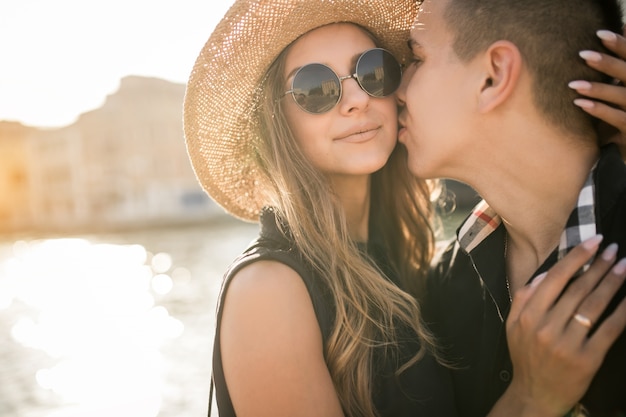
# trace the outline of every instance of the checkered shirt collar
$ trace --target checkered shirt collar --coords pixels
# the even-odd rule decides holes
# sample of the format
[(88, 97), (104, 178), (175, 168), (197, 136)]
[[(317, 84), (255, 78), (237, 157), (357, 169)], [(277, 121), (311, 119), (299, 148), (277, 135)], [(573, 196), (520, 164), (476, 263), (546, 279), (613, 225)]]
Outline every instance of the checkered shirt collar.
[(457, 237), (460, 245), (468, 254), (475, 248), (501, 224), (502, 220), (488, 204), (484, 199), (473, 209), (473, 211), (459, 229)]
[(561, 237), (558, 250), (558, 259), (562, 258), (573, 248), (587, 239), (593, 237), (597, 232), (595, 217), (595, 188), (593, 180), (593, 175), (595, 171), (595, 165), (594, 168), (588, 177), (579, 195), (575, 209), (571, 213)]
[[(576, 206), (566, 223), (566, 227), (561, 236), (558, 251), (558, 259), (562, 258), (573, 248), (580, 243), (596, 234), (595, 209), (595, 194), (593, 178), (597, 164), (590, 173), (579, 195)], [(474, 209), (459, 229), (457, 237), (461, 248), (469, 253), (490, 235), (502, 222), (501, 218), (483, 199)]]

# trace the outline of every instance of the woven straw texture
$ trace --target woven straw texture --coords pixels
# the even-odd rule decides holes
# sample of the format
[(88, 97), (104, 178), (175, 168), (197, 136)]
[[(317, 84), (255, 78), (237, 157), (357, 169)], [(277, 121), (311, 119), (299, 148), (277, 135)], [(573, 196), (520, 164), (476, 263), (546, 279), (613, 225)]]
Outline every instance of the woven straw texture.
[(246, 221), (257, 221), (261, 207), (265, 204), (262, 191), (264, 180), (253, 159), (252, 144), (258, 143), (255, 113), (259, 84), (272, 62), (283, 49), (303, 34), (315, 28), (331, 23), (352, 22), (367, 28), (381, 40), (381, 46), (389, 50), (403, 63), (407, 62), (409, 50), (406, 45), (410, 28), (417, 13), (417, 2), (412, 0), (237, 0), (217, 26), (198, 56), (188, 81), (184, 104), (184, 130), (188, 153), (198, 180), (211, 198), (233, 216)]

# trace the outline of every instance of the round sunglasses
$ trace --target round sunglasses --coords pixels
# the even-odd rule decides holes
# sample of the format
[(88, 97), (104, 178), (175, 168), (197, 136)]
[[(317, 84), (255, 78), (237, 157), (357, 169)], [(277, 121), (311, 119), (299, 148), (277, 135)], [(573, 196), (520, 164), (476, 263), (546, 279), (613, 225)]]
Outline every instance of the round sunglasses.
[(329, 66), (319, 63), (313, 63), (305, 65), (298, 69), (293, 78), (290, 90), (286, 91), (284, 95), (291, 94), (294, 100), (300, 108), (306, 112), (314, 114), (322, 114), (328, 112), (340, 101), (342, 94), (342, 81), (351, 78), (355, 79), (361, 88), (372, 97), (385, 97), (394, 93), (401, 83), (401, 66), (394, 56), (387, 50), (380, 48), (373, 48), (362, 53), (357, 60), (355, 71), (352, 75), (338, 76)]

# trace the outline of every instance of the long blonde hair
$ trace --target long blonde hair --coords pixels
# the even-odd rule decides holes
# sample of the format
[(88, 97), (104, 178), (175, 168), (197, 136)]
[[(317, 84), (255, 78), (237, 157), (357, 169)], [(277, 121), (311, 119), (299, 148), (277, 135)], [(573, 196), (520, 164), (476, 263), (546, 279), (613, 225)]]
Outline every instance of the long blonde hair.
[[(336, 309), (333, 329), (324, 350), (328, 367), (343, 408), (347, 415), (375, 417), (377, 413), (372, 398), (372, 349), (382, 348), (391, 360), (398, 359), (397, 329), (399, 325), (413, 329), (420, 341), (421, 348), (408, 362), (398, 366), (399, 373), (423, 357), (427, 351), (436, 354), (434, 340), (422, 324), (419, 307), (414, 297), (391, 282), (372, 262), (365, 258), (349, 235), (344, 210), (334, 196), (328, 178), (312, 166), (300, 149), (291, 133), (280, 105), (285, 83), (283, 74), (287, 48), (276, 60), (268, 71), (263, 87), (258, 112), (261, 143), (257, 143), (254, 150), (268, 181), (268, 198), (274, 207), (278, 218), (286, 222), (297, 247), (330, 289)], [(408, 172), (404, 148), (398, 145), (384, 168), (372, 176), (371, 213), (382, 235), (382, 243), (394, 270), (404, 281), (401, 285), (408, 290), (425, 274), (434, 249), (434, 236), (430, 221), (433, 214), (429, 197), (431, 189), (428, 183), (416, 179)]]

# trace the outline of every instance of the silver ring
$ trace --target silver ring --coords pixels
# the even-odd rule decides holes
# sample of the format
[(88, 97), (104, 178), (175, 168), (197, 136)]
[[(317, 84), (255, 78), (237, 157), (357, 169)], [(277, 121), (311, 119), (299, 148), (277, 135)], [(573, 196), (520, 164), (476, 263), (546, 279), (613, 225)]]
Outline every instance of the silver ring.
[(590, 319), (587, 317), (579, 313), (576, 313), (572, 318), (580, 324), (589, 329), (592, 327), (592, 323)]

